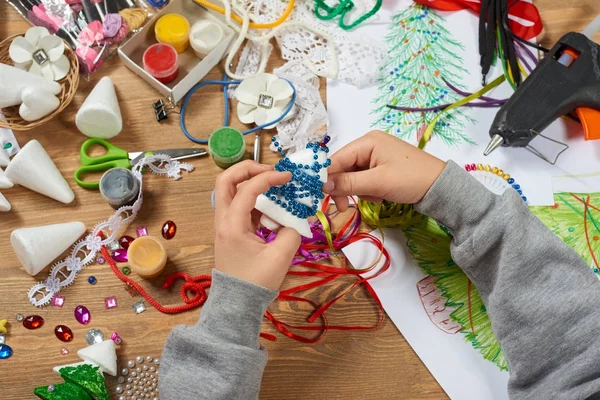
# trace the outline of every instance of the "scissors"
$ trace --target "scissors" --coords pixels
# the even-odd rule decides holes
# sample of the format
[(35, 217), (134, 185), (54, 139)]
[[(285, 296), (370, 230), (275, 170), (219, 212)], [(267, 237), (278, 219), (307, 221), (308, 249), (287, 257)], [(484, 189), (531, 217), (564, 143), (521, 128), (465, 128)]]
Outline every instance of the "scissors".
[[(130, 153), (125, 150), (113, 145), (104, 139), (92, 138), (85, 141), (82, 146), (80, 152), (80, 160), (82, 167), (76, 170), (74, 177), (77, 184), (81, 187), (87, 189), (99, 189), (99, 182), (87, 182), (82, 179), (81, 175), (93, 172), (105, 171), (114, 168), (123, 168), (130, 169), (140, 161), (144, 156), (155, 154), (165, 154), (169, 156), (174, 160), (178, 160), (203, 156), (207, 155), (207, 150), (200, 148), (194, 148), (172, 149), (142, 152), (134, 152)], [(88, 155), (88, 149), (94, 145), (100, 145), (106, 149), (106, 153), (102, 156), (92, 157)]]

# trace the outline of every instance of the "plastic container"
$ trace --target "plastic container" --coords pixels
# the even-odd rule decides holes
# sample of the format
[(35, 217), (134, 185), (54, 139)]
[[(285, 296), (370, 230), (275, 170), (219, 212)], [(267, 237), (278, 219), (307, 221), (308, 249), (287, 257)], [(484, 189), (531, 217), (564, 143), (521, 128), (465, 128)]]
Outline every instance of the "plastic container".
[(144, 70), (160, 82), (164, 84), (170, 83), (177, 78), (179, 70), (178, 61), (178, 53), (172, 45), (158, 43), (151, 46), (143, 53), (143, 64)]
[(158, 42), (173, 46), (178, 53), (182, 53), (189, 47), (189, 41), (190, 25), (187, 19), (182, 15), (174, 13), (170, 13), (159, 18), (155, 25), (155, 35)]
[(209, 151), (215, 163), (220, 167), (225, 169), (241, 161), (245, 158), (245, 143), (243, 135), (236, 129), (231, 127), (222, 127), (210, 135), (208, 143)]
[(159, 240), (151, 236), (143, 236), (134, 240), (130, 245), (127, 251), (129, 265), (133, 271), (141, 277), (148, 279), (157, 277), (164, 271), (167, 259), (167, 252)]
[(201, 58), (207, 55), (216, 48), (219, 43), (223, 40), (224, 33), (220, 25), (213, 21), (207, 19), (203, 19), (196, 22), (191, 29), (189, 38), (191, 47), (199, 58)]
[(139, 181), (135, 178), (134, 174), (130, 170), (123, 168), (112, 168), (104, 173), (101, 178), (99, 183), (99, 187), (101, 194), (105, 201), (115, 209), (125, 206), (131, 206), (137, 199), (139, 195), (140, 189)]

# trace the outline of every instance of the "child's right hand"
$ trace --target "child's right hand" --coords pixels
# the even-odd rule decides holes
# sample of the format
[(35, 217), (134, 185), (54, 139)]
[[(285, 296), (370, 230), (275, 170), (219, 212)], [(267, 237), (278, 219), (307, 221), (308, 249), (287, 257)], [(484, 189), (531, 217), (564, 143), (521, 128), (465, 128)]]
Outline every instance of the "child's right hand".
[(329, 168), (329, 180), (323, 187), (324, 191), (332, 195), (337, 207), (341, 212), (348, 208), (348, 196), (357, 195), (366, 200), (378, 202), (384, 199), (392, 202), (413, 204), (419, 202), (439, 176), (447, 164), (431, 155), (389, 134), (379, 131), (372, 131), (347, 145), (340, 150), (331, 157), (332, 164)]

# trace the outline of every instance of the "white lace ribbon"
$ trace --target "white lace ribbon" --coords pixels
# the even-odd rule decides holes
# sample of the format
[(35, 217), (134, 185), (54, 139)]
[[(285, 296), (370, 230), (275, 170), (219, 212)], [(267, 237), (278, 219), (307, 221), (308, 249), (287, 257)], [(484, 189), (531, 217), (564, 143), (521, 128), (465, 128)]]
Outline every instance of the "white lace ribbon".
[[(73, 284), (79, 272), (86, 266), (92, 263), (95, 259), (102, 246), (108, 245), (116, 241), (119, 236), (136, 217), (143, 204), (143, 183), (142, 172), (144, 168), (148, 168), (153, 174), (163, 175), (176, 180), (180, 178), (182, 171), (191, 171), (195, 168), (191, 164), (181, 163), (164, 154), (156, 154), (145, 157), (132, 168), (134, 174), (140, 185), (140, 195), (132, 206), (124, 206), (120, 208), (108, 220), (98, 223), (89, 235), (75, 244), (70, 254), (63, 260), (53, 265), (47, 279), (34, 285), (29, 291), (28, 296), (31, 303), (35, 306), (39, 307), (49, 304), (53, 296), (58, 293), (64, 288)], [(99, 236), (100, 232), (104, 234), (104, 239)]]

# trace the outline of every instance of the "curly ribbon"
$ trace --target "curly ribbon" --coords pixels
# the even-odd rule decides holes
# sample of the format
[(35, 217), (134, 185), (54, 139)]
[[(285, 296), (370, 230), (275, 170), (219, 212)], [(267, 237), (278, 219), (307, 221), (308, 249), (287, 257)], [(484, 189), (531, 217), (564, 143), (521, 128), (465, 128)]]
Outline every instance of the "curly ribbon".
[[(509, 5), (508, 18), (509, 28), (514, 34), (523, 39), (528, 40), (535, 38), (541, 33), (543, 26), (539, 12), (536, 6), (529, 2), (521, 0), (518, 0)], [(481, 7), (481, 1), (463, 0), (415, 0), (413, 1), (424, 6), (443, 11), (450, 11), (469, 10), (479, 16)]]
[(383, 228), (405, 228), (414, 222), (414, 217), (418, 215), (414, 209), (413, 205), (396, 203), (385, 201), (379, 204), (360, 199), (359, 198), (358, 205), (363, 221), (372, 227), (378, 228), (380, 230)]

